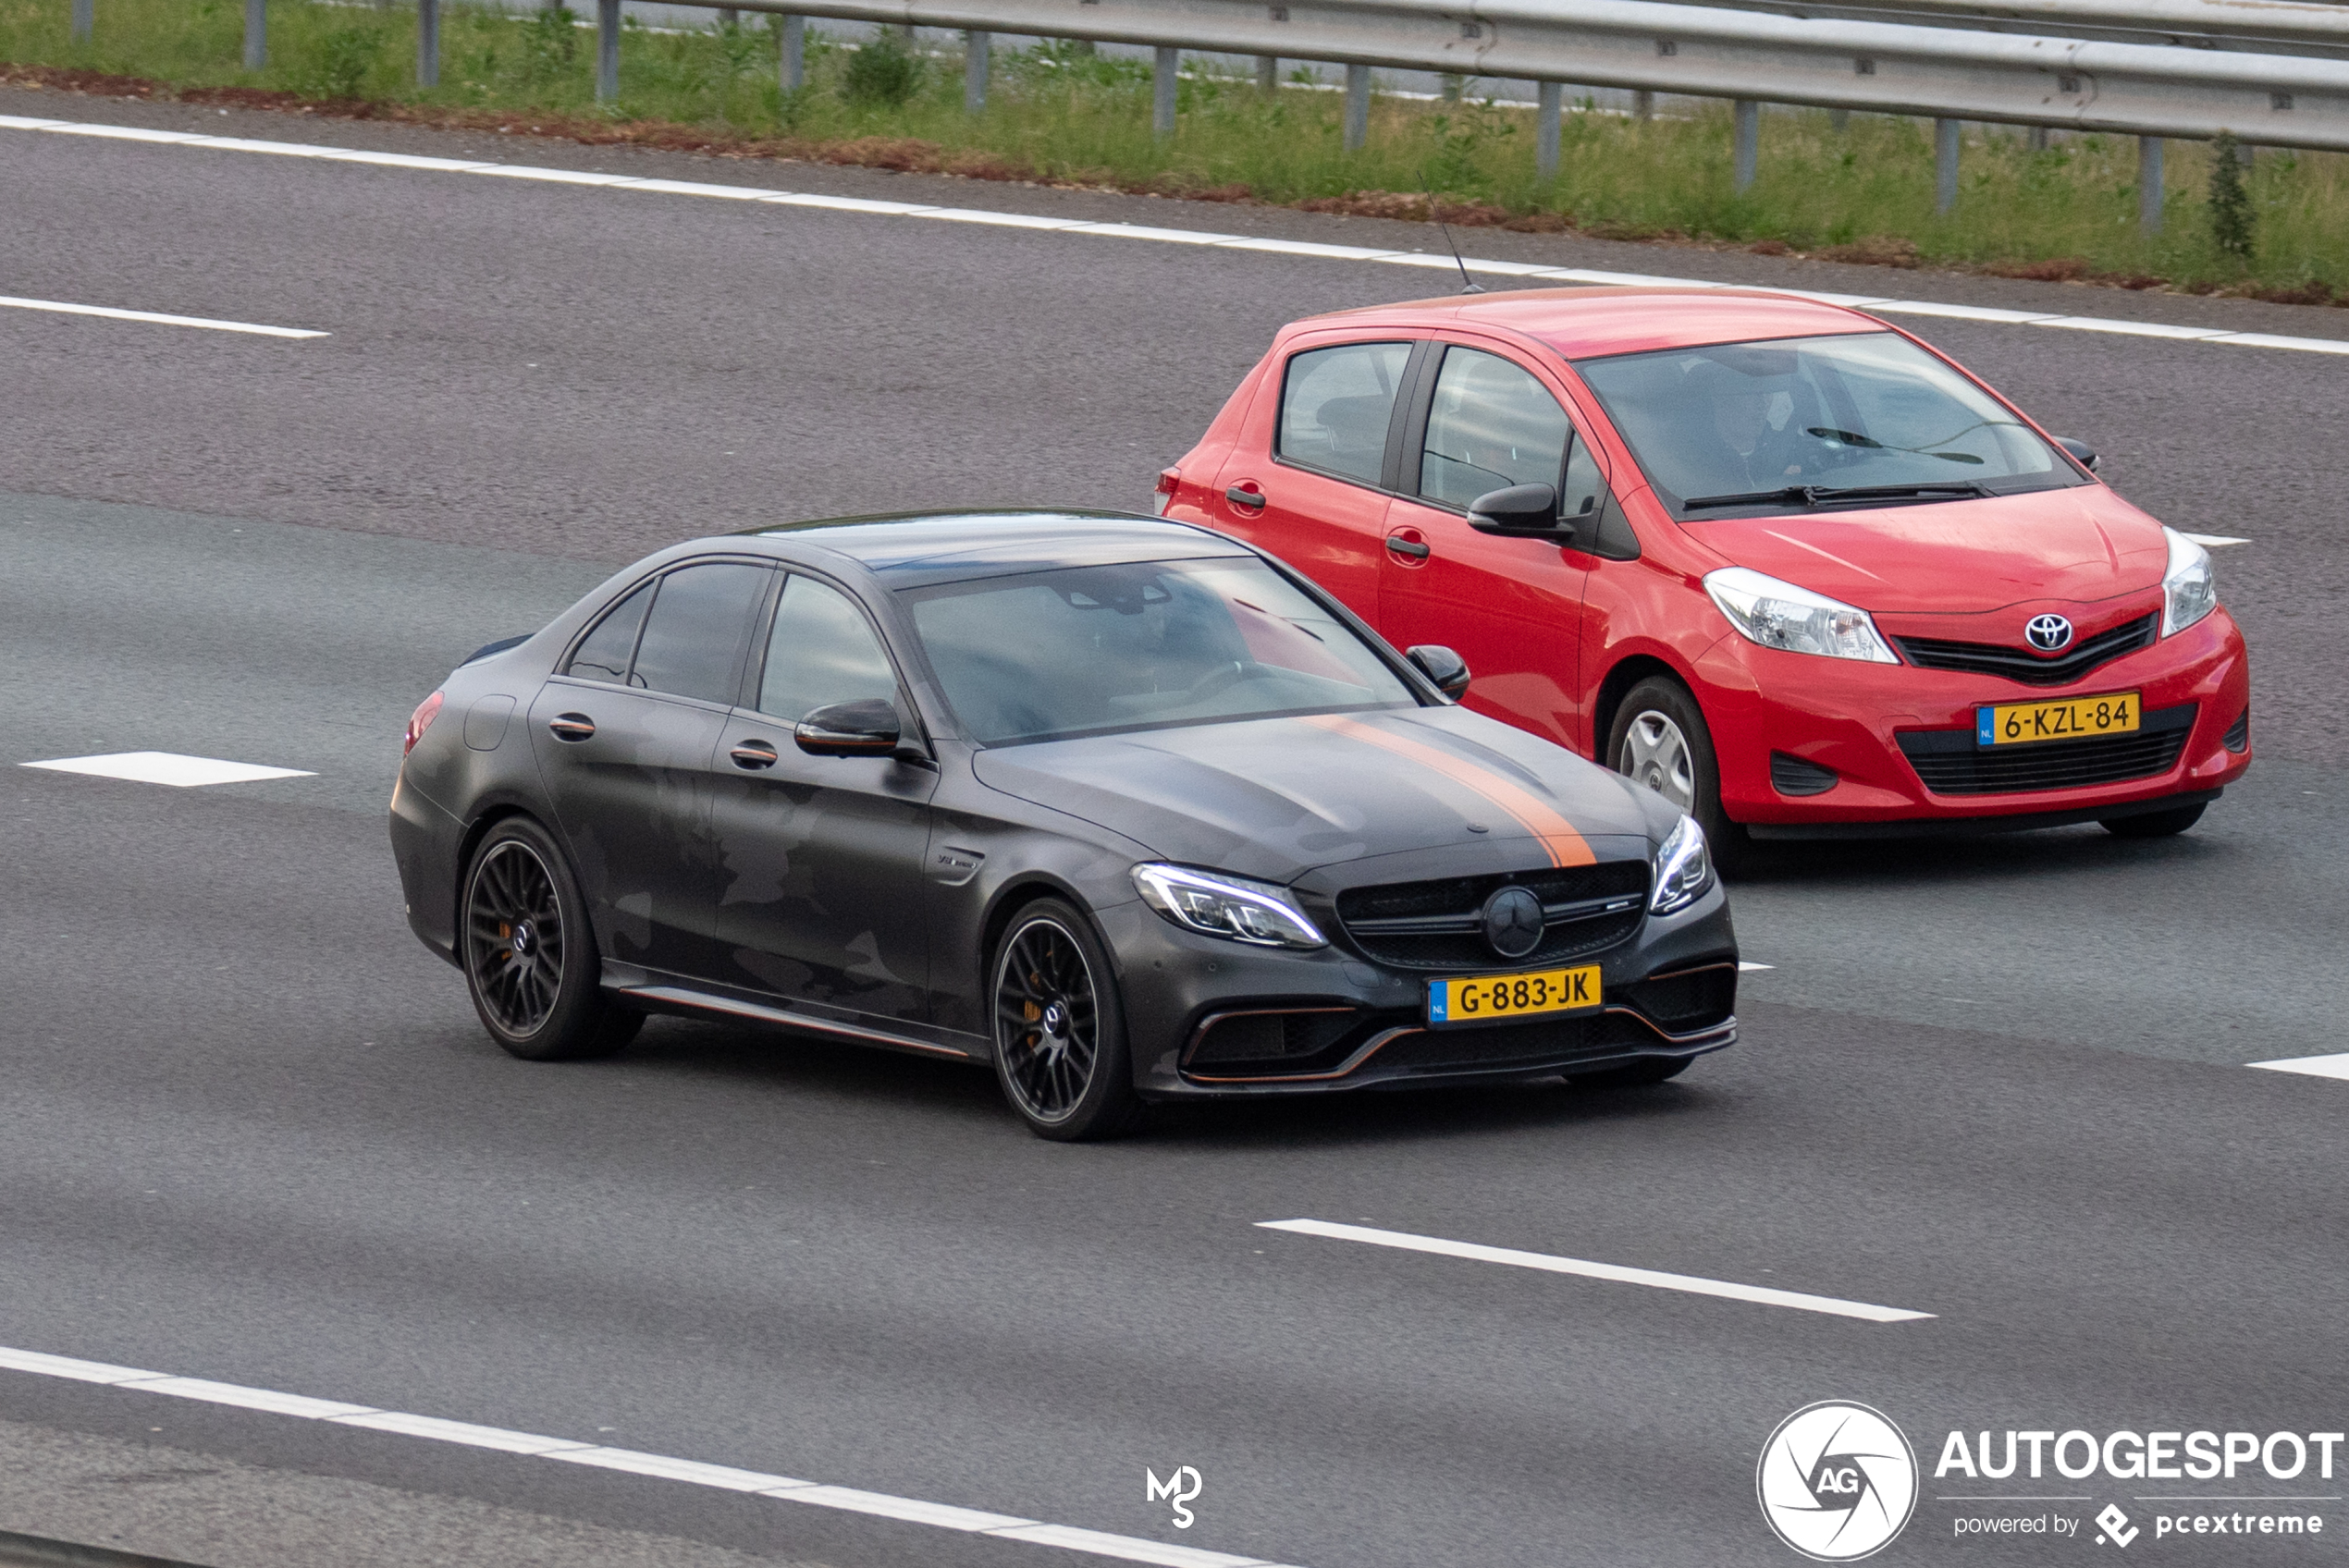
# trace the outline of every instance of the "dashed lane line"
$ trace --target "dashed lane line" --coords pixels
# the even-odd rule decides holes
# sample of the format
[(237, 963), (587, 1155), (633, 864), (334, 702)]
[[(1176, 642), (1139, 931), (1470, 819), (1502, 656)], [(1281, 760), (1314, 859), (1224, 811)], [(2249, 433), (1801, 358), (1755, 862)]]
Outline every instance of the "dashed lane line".
[(1305, 1219), (1259, 1223), (1258, 1228), (1540, 1270), (1886, 1323), (1930, 1319), (1933, 1314), (1806, 1293), (1365, 1227)]
[(116, 779), (185, 788), (299, 777), (315, 777), (312, 771), (242, 763), (153, 751), (28, 762), (21, 766)]
[(0, 1347), (0, 1369), (186, 1399), (527, 1457), (545, 1459), (906, 1522), (1166, 1568), (1280, 1568), (1263, 1560), (689, 1460), (284, 1392)]
[(0, 295), (0, 307), (13, 309), (185, 327), (291, 339), (309, 339), (331, 336), (328, 332), (143, 311)]
[(1707, 280), (1473, 258), (1457, 264), (1451, 255), (1250, 237), (1212, 232), (773, 190), (751, 187), (618, 176), (473, 160), (454, 159), (1, 115), (0, 129), (437, 172), (470, 174), (543, 182), (963, 223), (1451, 271), (1462, 263), (1471, 272), (1563, 284), (1669, 287), (1787, 294), (1875, 312), (2325, 354), (2349, 355), (2349, 340), (2307, 337), (1873, 296), (1728, 284)]
[(2345, 1080), (2349, 1080), (2349, 1052), (2294, 1059), (2282, 1059), (2249, 1063), (2250, 1067), (2286, 1072)]

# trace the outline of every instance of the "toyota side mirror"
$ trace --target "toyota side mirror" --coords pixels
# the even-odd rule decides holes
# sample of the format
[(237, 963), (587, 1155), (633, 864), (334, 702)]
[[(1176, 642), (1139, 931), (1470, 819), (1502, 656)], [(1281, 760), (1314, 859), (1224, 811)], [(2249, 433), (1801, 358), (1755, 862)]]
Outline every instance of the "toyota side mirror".
[(1553, 533), (1558, 528), (1556, 489), (1546, 484), (1530, 484), (1496, 490), (1477, 497), (1470, 507), (1467, 520), (1470, 527), (1484, 533), (1505, 534)]
[[(1470, 684), (1470, 672), (1466, 663), (1457, 652), (1446, 646), (1432, 644), (1411, 646), (1406, 653), (1407, 659), (1445, 696), (1456, 701), (1465, 693)], [(1539, 485), (1524, 488), (1546, 488)]]
[(2075, 438), (2055, 437), (2056, 443), (2092, 473), (2099, 470), (2100, 460), (2097, 452), (2085, 443)]
[(884, 699), (864, 699), (821, 706), (806, 714), (794, 729), (794, 742), (803, 753), (820, 756), (892, 756), (898, 751), (903, 723), (893, 704)]

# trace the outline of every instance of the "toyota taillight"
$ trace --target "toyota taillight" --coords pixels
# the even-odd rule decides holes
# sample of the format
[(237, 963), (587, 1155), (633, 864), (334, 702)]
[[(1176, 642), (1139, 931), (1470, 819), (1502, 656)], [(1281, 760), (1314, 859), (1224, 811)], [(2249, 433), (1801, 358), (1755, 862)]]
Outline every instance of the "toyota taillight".
[(407, 724), (404, 740), (403, 757), (413, 749), (434, 721), (443, 704), (444, 692), (436, 691), (422, 702), (413, 711)]
[(1163, 516), (1178, 487), (1180, 476), (1178, 468), (1168, 468), (1161, 472), (1157, 480), (1153, 503), (1153, 509), (1156, 514)]

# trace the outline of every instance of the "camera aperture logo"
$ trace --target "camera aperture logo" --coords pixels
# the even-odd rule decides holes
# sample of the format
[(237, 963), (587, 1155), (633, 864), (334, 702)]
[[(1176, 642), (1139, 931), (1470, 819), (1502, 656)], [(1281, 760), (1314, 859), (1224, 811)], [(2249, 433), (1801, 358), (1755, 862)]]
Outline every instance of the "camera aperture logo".
[(1756, 1473), (1757, 1492), (1765, 1518), (1782, 1541), (1802, 1556), (1822, 1562), (1848, 1562), (1866, 1558), (1892, 1541), (1908, 1523), (1918, 1499), (1918, 1465), (1907, 1439), (1888, 1418), (1868, 1406), (1829, 1400), (1807, 1406), (1783, 1420), (1764, 1446)]

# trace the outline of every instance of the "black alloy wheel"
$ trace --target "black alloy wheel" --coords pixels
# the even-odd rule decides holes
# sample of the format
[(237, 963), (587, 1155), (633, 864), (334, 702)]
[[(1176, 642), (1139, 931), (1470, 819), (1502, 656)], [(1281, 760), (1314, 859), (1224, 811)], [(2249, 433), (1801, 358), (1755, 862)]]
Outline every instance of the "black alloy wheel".
[(599, 961), (581, 896), (558, 847), (539, 825), (520, 816), (498, 824), (478, 847), (466, 879), (461, 938), (462, 966), (477, 1014), (498, 1044), (516, 1057), (535, 1060), (575, 1060), (609, 1054), (625, 1045), (642, 1024), (642, 1015), (609, 1003), (597, 989)]
[(1107, 958), (1083, 915), (1060, 900), (1041, 900), (1019, 912), (999, 944), (993, 970), (996, 1062), (1004, 1095), (1036, 1134), (1061, 1142), (1112, 1136), (1130, 1124), (1139, 1109), (1123, 1030), (1122, 1013)]
[(1721, 804), (1717, 756), (1703, 712), (1693, 694), (1675, 678), (1659, 675), (1642, 679), (1629, 691), (1616, 710), (1601, 759), (1605, 765), (1651, 789), (1693, 817), (1703, 833), (1715, 869), (1726, 876), (1742, 868), (1752, 858), (1752, 840), (1744, 827), (1727, 818)]

